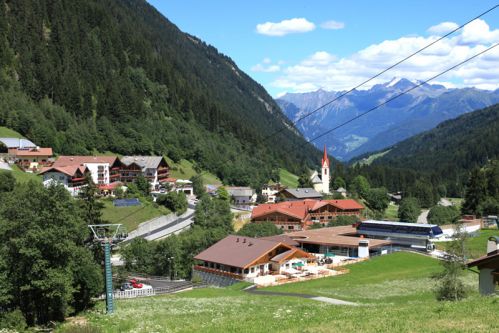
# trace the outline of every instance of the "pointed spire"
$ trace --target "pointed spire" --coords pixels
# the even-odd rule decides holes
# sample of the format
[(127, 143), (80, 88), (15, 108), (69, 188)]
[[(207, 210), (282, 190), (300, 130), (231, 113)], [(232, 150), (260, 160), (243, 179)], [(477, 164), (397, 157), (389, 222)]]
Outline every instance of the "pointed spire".
[(322, 167), (326, 166), (325, 165), (326, 162), (327, 166), (329, 166), (329, 161), (327, 153), (326, 145), (324, 145), (324, 154), (322, 160)]

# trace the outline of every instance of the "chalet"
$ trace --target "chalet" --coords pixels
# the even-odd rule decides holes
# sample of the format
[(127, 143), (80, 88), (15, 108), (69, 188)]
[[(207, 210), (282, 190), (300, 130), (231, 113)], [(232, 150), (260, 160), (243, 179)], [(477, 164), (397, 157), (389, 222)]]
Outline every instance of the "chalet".
[(340, 226), (336, 227), (329, 227), (325, 228), (292, 232), (285, 235), (298, 244), (294, 246), (304, 249), (309, 253), (350, 257), (368, 257), (372, 255), (380, 255), (388, 252), (391, 247), (392, 242), (388, 240), (371, 239), (367, 239), (357, 235), (355, 227), (351, 226)]
[(323, 196), (313, 188), (286, 188), (281, 190), (281, 191), (277, 193), (278, 201), (298, 201), (307, 199), (320, 200)]
[(254, 208), (252, 212), (251, 221), (255, 223), (266, 222), (271, 222), (285, 231), (290, 231), (303, 230), (315, 223), (320, 223), (326, 225), (336, 217), (343, 215), (352, 215), (360, 217), (364, 207), (352, 199), (334, 200), (307, 200), (284, 202), (273, 204), (261, 204)]
[(468, 268), (473, 267), (477, 267), (479, 270), (479, 290), (482, 295), (491, 295), (495, 294), (496, 290), (496, 286), (499, 285), (499, 237), (491, 236), (488, 241), (487, 248), (487, 255), (481, 257), (475, 260), (468, 263), (467, 266)]
[(108, 185), (120, 181), (120, 174), (119, 172), (121, 165), (119, 158), (115, 156), (60, 156), (53, 164), (54, 167), (79, 166), (86, 166), (91, 174), (93, 182), (98, 185)]
[(74, 165), (70, 166), (66, 166), (54, 167), (54, 166), (43, 168), (40, 173), (43, 177), (43, 182), (44, 186), (50, 186), (54, 184), (62, 184), (73, 196), (77, 196), (80, 192), (81, 188), (87, 185), (86, 180), (86, 175), (90, 175), (90, 170), (85, 166)]
[(49, 166), (51, 163), (50, 159), (53, 154), (52, 148), (45, 148), (36, 147), (32, 148), (8, 148), (8, 154), (15, 162), (20, 168), (24, 170), (37, 171), (44, 167)]
[(167, 178), (169, 177), (169, 166), (165, 159), (161, 156), (125, 156), (121, 158), (122, 165), (120, 171), (122, 182), (127, 183), (134, 182), (139, 175), (143, 176), (150, 182), (152, 189), (159, 189), (160, 184), (167, 182)]
[(239, 205), (245, 205), (254, 204), (256, 201), (257, 196), (255, 190), (249, 187), (226, 187), (226, 189), (230, 196), (234, 204)]
[(202, 276), (211, 275), (221, 275), (238, 280), (244, 280), (252, 282), (256, 278), (263, 275), (281, 274), (297, 265), (302, 266), (307, 265), (308, 262), (316, 260), (314, 256), (300, 249), (278, 241), (246, 237), (234, 235), (230, 235), (215, 244), (200, 253), (193, 258), (200, 263), (193, 267), (193, 273)]
[(275, 183), (271, 181), (269, 181), (269, 183), (264, 185), (262, 188), (262, 195), (266, 197), (267, 199), (267, 203), (275, 203), (276, 201), (277, 195), (280, 191), (284, 189), (284, 186), (278, 182), (279, 183)]

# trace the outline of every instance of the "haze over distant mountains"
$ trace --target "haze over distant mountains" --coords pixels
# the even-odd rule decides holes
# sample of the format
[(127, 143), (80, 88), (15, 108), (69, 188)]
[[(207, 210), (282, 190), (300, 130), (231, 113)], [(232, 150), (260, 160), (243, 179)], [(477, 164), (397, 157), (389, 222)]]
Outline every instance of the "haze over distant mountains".
[[(424, 84), (417, 88), (372, 112), (338, 129), (314, 142), (315, 146), (322, 147), (325, 143), (328, 148), (328, 152), (336, 158), (346, 161), (367, 152), (383, 149), (412, 136), (435, 127), (441, 122), (471, 111), (489, 106), (499, 102), (499, 90), (490, 91), (473, 88), (450, 89), (438, 84)], [(394, 78), (390, 81), (382, 84), (377, 84), (367, 90), (356, 90), (332, 103), (296, 124), (306, 138), (311, 139), (336, 126), (360, 114), (365, 112), (390, 98), (418, 84), (403, 78)], [(292, 121), (296, 120), (339, 96), (342, 92), (318, 90), (314, 92), (304, 93), (289, 93), (284, 95), (277, 100), (283, 111)]]

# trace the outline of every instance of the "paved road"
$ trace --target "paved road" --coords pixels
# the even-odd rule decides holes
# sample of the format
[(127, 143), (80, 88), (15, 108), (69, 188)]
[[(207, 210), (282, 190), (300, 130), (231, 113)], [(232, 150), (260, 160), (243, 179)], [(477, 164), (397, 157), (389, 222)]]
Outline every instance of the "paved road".
[(427, 219), (429, 211), (428, 209), (424, 209), (418, 217), (417, 223), (426, 224), (428, 224), (428, 220)]
[(331, 298), (306, 294), (296, 293), (287, 293), (275, 292), (263, 290), (258, 290), (255, 286), (251, 286), (243, 290), (252, 294), (272, 296), (286, 296), (304, 298), (327, 303), (337, 305), (343, 305), (356, 306), (359, 304), (355, 303)]

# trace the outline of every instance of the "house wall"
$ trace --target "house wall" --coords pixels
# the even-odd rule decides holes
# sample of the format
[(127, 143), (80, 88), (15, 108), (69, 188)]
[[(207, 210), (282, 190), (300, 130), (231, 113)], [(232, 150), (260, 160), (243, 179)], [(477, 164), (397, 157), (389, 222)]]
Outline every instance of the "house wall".
[(62, 184), (66, 187), (68, 187), (69, 178), (66, 174), (58, 172), (47, 172), (43, 174), (43, 180), (44, 182), (53, 179), (51, 180), (57, 181), (57, 182)]
[(89, 170), (91, 174), (93, 182), (96, 184), (109, 184), (110, 182), (110, 167), (109, 163), (84, 163), (84, 164)]
[(480, 294), (485, 295), (491, 295), (495, 293), (495, 284), (494, 277), (492, 273), (495, 269), (487, 268), (480, 268), (479, 279), (479, 290)]
[(287, 231), (288, 230), (294, 230), (292, 231), (302, 230), (302, 221), (296, 218), (288, 216), (283, 214), (277, 213), (270, 214), (253, 219), (252, 222), (258, 223), (259, 222), (271, 222), (277, 226), (277, 227)]

